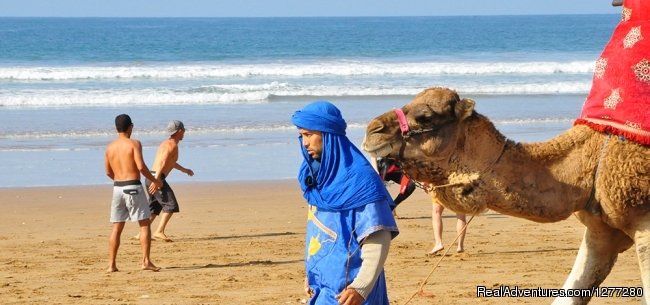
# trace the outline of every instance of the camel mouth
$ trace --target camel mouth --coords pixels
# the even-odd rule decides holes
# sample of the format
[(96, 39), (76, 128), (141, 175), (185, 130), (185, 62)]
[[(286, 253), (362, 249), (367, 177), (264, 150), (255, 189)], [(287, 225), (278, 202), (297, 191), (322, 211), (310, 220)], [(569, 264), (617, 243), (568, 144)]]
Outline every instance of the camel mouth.
[(372, 157), (377, 158), (383, 158), (388, 156), (392, 151), (392, 146), (390, 143), (382, 144), (384, 145), (372, 146), (368, 145), (367, 141), (364, 140), (362, 146), (365, 151), (369, 153)]

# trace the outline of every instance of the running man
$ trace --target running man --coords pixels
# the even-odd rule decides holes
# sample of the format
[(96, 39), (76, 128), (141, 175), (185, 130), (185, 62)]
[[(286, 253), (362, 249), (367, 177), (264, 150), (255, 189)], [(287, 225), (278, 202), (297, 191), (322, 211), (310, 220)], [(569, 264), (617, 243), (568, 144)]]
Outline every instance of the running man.
[(165, 233), (166, 226), (174, 213), (179, 213), (179, 207), (178, 202), (173, 191), (166, 180), (173, 168), (191, 176), (195, 175), (193, 171), (184, 167), (177, 163), (179, 152), (178, 144), (184, 137), (185, 131), (184, 124), (180, 121), (174, 120), (168, 123), (166, 130), (170, 138), (165, 140), (159, 145), (153, 165), (152, 172), (156, 179), (160, 179), (163, 184), (159, 192), (155, 192), (150, 198), (151, 222), (162, 212), (158, 227), (152, 237), (168, 242), (172, 241)]

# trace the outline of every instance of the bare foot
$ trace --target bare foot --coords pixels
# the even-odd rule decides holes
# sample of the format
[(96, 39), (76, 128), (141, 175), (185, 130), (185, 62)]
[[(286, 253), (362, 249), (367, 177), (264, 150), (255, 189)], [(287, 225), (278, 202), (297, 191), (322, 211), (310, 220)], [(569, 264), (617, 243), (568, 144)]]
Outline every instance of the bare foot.
[(444, 246), (437, 246), (439, 247), (435, 247), (426, 255), (430, 256), (434, 256), (439, 254), (444, 248)]
[(168, 242), (172, 242), (172, 240), (163, 233), (155, 233), (153, 236), (154, 238), (164, 240), (162, 241)]
[(464, 249), (460, 248), (459, 248), (455, 251), (458, 253), (463, 253), (464, 251)]
[(106, 271), (107, 273), (118, 272), (119, 270), (115, 267), (109, 267)]
[(142, 267), (142, 270), (145, 271), (152, 271), (157, 272), (161, 270), (161, 268), (156, 266), (151, 263), (150, 263), (147, 265)]

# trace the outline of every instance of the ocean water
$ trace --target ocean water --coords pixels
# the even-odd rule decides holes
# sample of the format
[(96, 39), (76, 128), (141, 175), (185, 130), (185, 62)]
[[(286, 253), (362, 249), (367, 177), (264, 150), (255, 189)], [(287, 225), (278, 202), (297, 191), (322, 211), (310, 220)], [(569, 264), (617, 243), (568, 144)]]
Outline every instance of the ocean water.
[(349, 137), (359, 146), (369, 119), (408, 102), (421, 90), (437, 85), (456, 89), (461, 96), (476, 99), (478, 111), (488, 116), (506, 136), (519, 141), (541, 141), (551, 138), (571, 126), (590, 87), (593, 64), (621, 16), (613, 15), (565, 15), (551, 16), (384, 17), (300, 18), (0, 18), (0, 187), (110, 184), (103, 171), (104, 146), (115, 137), (114, 116), (128, 112), (135, 124), (133, 137), (142, 141), (146, 163), (151, 164), (158, 143), (166, 137), (162, 130), (170, 119), (182, 119), (188, 130), (181, 146), (179, 163), (196, 171), (194, 178), (173, 172), (171, 182), (289, 179), (295, 177), (300, 161), (297, 132), (290, 122), (291, 114), (309, 102), (325, 98), (340, 107), (348, 124)]

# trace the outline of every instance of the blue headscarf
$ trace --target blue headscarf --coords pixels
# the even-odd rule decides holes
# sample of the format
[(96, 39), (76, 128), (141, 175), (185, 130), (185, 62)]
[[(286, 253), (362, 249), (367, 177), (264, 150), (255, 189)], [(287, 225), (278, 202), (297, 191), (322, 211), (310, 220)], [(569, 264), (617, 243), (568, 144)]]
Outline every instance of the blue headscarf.
[[(302, 110), (296, 111), (292, 117), (292, 123), (299, 128), (322, 132), (323, 146), (320, 162), (313, 159), (308, 153), (301, 140), (301, 148), (304, 160), (300, 168), (298, 177), (303, 194), (308, 203), (322, 209), (339, 211), (353, 209), (371, 203), (387, 201), (392, 202), (391, 198), (379, 176), (362, 153), (357, 149), (345, 135), (347, 125), (340, 112), (334, 105), (326, 101), (317, 101), (305, 106)], [(307, 183), (308, 177), (316, 181), (311, 186)]]

